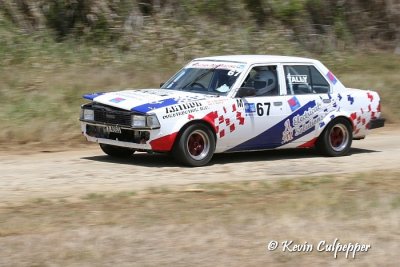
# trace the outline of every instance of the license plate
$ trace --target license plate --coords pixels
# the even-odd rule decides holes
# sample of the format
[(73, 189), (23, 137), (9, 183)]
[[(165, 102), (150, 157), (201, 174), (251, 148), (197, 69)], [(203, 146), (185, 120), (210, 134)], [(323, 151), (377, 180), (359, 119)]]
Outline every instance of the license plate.
[(120, 135), (121, 131), (121, 128), (117, 126), (106, 126), (106, 131), (112, 133), (119, 133)]

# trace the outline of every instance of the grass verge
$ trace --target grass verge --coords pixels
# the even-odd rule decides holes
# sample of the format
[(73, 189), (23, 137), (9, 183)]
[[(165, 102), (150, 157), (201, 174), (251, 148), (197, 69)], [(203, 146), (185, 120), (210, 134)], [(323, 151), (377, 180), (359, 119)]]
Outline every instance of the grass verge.
[[(118, 194), (89, 194), (74, 202), (40, 199), (18, 206), (3, 207), (0, 211), (0, 265), (11, 266), (107, 266), (111, 265), (126, 266), (228, 266), (275, 266), (342, 265), (348, 263), (354, 266), (396, 265), (397, 249), (400, 237), (400, 197), (398, 193), (400, 189), (399, 171), (383, 173), (364, 173), (334, 177), (328, 176), (271, 181), (262, 181), (199, 185), (163, 188), (152, 188), (145, 192), (122, 192)], [(279, 249), (272, 252), (266, 250), (267, 243), (271, 240), (316, 244), (323, 239), (331, 243), (337, 237), (341, 243), (356, 242), (372, 245), (368, 253), (357, 254), (357, 259), (347, 259), (341, 253), (336, 260), (331, 253), (287, 253)]]

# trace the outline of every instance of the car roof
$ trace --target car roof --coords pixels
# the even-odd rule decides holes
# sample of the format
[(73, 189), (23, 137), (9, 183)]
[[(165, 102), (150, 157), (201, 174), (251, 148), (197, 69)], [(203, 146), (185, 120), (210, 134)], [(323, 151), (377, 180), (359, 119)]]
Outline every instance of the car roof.
[(220, 61), (235, 62), (252, 64), (263, 63), (315, 63), (319, 61), (307, 58), (287, 56), (267, 55), (225, 55), (223, 56), (218, 56), (198, 58), (194, 59), (196, 61), (201, 61), (205, 60), (210, 61)]

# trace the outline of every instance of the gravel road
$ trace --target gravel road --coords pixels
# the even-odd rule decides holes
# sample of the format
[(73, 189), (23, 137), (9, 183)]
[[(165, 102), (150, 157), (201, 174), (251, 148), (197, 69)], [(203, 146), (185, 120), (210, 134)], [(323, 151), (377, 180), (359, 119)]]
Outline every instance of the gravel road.
[(216, 155), (209, 166), (198, 168), (181, 167), (165, 155), (150, 155), (146, 153), (137, 153), (132, 158), (124, 160), (111, 159), (103, 154), (97, 147), (89, 146), (89, 149), (50, 153), (46, 152), (22, 155), (7, 151), (0, 152), (0, 205), (20, 201), (38, 198), (78, 198), (90, 193), (130, 191), (136, 191), (155, 186), (178, 185), (188, 185), (202, 183), (268, 179), (277, 179), (285, 177), (308, 176), (324, 174), (334, 174), (396, 169), (400, 168), (400, 128), (387, 127), (372, 131), (366, 139), (353, 142), (353, 148), (350, 156), (335, 158), (328, 158), (317, 155), (311, 150), (287, 150), (229, 154)]

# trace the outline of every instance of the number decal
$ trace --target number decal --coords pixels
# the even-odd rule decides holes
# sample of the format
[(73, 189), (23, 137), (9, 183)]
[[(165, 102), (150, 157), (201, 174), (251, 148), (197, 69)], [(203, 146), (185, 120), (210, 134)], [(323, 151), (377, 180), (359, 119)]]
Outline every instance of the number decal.
[(257, 115), (260, 116), (264, 116), (265, 113), (267, 117), (268, 116), (270, 115), (270, 111), (271, 103), (267, 102), (265, 103), (257, 103), (256, 105)]
[(269, 102), (265, 103), (264, 102), (264, 106), (268, 106), (267, 107), (266, 115), (269, 116), (270, 115), (270, 111), (271, 103)]
[(264, 115), (264, 111), (263, 104), (261, 103), (257, 103), (256, 106), (257, 110), (257, 114), (258, 116), (262, 116)]
[(227, 74), (228, 76), (232, 76), (237, 77), (240, 73), (240, 72), (233, 70), (229, 71)]

